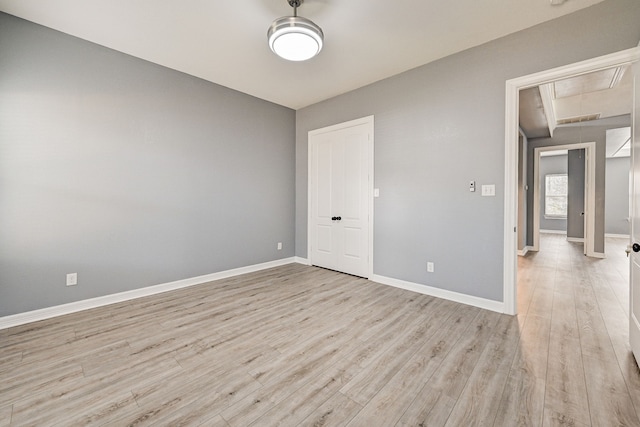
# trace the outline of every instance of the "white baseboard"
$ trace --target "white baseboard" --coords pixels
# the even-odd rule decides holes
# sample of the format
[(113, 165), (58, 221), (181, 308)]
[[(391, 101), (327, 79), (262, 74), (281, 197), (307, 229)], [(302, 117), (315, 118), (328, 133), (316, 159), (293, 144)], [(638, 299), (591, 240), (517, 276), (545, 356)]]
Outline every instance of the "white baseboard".
[(517, 254), (520, 256), (525, 256), (528, 252), (529, 251), (533, 249), (531, 246), (525, 246), (522, 250), (518, 250)]
[(373, 275), (371, 280), (375, 282), (415, 292), (444, 299), (500, 313), (504, 313), (504, 302), (495, 301), (441, 289), (429, 286), (401, 280), (378, 275)]
[[(0, 330), (42, 320), (117, 303), (202, 284), (209, 282), (267, 269), (293, 263), (310, 265), (308, 258), (291, 257), (282, 259), (195, 277), (99, 297), (69, 303), (2, 317), (0, 317)], [(415, 292), (502, 313), (504, 312), (504, 303), (419, 284), (373, 274), (371, 281)]]
[(294, 262), (297, 263), (305, 265), (311, 265), (308, 259), (307, 258), (297, 257), (298, 256), (294, 257)]
[(566, 235), (566, 230), (553, 230), (545, 229), (541, 229), (540, 228), (539, 233), (548, 234), (555, 234)]
[(569, 242), (580, 243), (584, 243), (584, 238), (572, 237), (567, 237), (567, 241)]
[(605, 237), (618, 238), (624, 238), (629, 239), (630, 237), (630, 235), (626, 234), (619, 234), (605, 233)]
[(74, 302), (56, 306), (0, 317), (0, 330), (24, 324), (90, 309), (121, 302), (201, 284), (213, 281), (267, 269), (297, 262), (295, 257), (282, 259), (195, 277), (118, 293)]

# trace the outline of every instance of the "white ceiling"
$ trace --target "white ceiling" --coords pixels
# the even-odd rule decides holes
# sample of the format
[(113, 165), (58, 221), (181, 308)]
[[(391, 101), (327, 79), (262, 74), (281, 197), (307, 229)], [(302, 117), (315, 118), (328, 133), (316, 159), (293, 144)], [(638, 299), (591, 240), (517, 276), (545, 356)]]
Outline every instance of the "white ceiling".
[[(556, 127), (563, 125), (626, 115), (630, 117), (633, 101), (633, 73), (629, 72), (629, 66), (622, 66), (605, 69), (586, 74), (580, 75), (534, 87), (521, 90), (519, 102), (519, 125), (528, 138), (552, 137)], [(617, 153), (620, 147), (616, 146), (615, 150)]]
[(298, 14), (312, 20), (324, 30), (325, 47), (318, 57), (303, 63), (292, 63), (276, 57), (267, 46), (266, 33), (271, 22), (278, 17), (293, 14), (287, 0), (0, 0), (0, 10), (49, 27), (170, 68), (181, 71), (278, 104), (297, 109), (340, 94), (463, 50), (598, 3), (604, 0), (569, 0), (558, 6), (552, 6), (549, 0), (458, 0), (454, 1), (414, 0), (306, 0), (298, 10)]
[[(556, 119), (560, 120), (589, 115), (597, 115), (602, 118), (631, 114), (633, 101), (633, 73), (628, 71), (629, 66), (611, 68), (551, 83), (555, 96), (553, 100), (554, 111)], [(615, 74), (616, 80), (611, 79)]]

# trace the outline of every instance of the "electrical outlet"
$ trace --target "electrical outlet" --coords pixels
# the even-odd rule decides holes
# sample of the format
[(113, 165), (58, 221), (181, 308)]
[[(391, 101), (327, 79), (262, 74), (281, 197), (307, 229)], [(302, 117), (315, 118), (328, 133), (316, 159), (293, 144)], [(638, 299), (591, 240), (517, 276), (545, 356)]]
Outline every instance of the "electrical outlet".
[(432, 262), (427, 262), (427, 272), (434, 272), (434, 263)]
[(73, 286), (77, 285), (77, 273), (68, 273), (66, 277), (66, 286)]
[(277, 250), (282, 250), (282, 242), (278, 242), (277, 245)]

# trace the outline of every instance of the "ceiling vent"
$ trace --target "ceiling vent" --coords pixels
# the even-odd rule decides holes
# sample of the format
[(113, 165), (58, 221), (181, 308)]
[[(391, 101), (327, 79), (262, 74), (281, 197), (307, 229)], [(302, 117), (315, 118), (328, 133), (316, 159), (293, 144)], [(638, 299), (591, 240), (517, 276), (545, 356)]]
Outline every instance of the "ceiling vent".
[(590, 121), (599, 119), (601, 115), (601, 113), (598, 113), (594, 114), (590, 114), (572, 117), (560, 119), (556, 120), (558, 125), (562, 125), (583, 122)]

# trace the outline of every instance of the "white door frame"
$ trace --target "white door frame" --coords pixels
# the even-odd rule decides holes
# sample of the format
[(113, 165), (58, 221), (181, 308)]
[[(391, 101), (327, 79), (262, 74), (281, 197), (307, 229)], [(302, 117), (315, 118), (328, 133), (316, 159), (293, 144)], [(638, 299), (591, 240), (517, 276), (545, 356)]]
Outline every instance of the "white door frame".
[(505, 106), (505, 173), (504, 218), (503, 291), (504, 313), (515, 315), (517, 308), (516, 300), (517, 296), (517, 185), (518, 150), (518, 124), (519, 90), (529, 88), (557, 80), (608, 68), (627, 64), (640, 60), (640, 46), (626, 50), (568, 65), (536, 73), (506, 81)]
[(312, 167), (312, 161), (311, 136), (361, 125), (368, 125), (370, 137), (367, 147), (368, 152), (367, 157), (368, 181), (367, 185), (368, 211), (367, 231), (368, 235), (367, 264), (367, 279), (373, 278), (373, 232), (374, 204), (373, 196), (374, 178), (374, 115), (361, 118), (317, 129), (308, 132), (308, 179), (307, 234), (307, 251), (309, 264), (313, 265), (311, 245), (312, 229), (312, 190), (313, 186)]
[(586, 255), (594, 257), (603, 257), (595, 252), (595, 162), (596, 142), (588, 142), (586, 143), (580, 143), (539, 147), (534, 148), (534, 181), (533, 185), (534, 189), (533, 202), (533, 240), (532, 251), (539, 251), (540, 229), (540, 180), (539, 169), (540, 153), (547, 151), (585, 149), (587, 161), (585, 165), (585, 213), (586, 219), (585, 223), (584, 246), (586, 250)]
[(634, 224), (638, 216), (637, 207), (638, 188), (636, 188), (637, 180), (639, 173), (637, 163), (639, 152), (640, 130), (640, 104), (640, 63), (635, 63), (633, 68), (634, 80), (634, 85), (633, 102), (634, 110), (632, 116), (631, 133), (632, 137), (631, 144), (631, 170), (630, 177), (631, 181), (630, 204), (630, 234), (629, 243), (627, 249), (627, 254), (630, 254), (629, 271), (629, 342), (636, 364), (640, 364), (640, 323), (637, 318), (640, 313), (636, 313), (636, 302), (638, 287), (637, 255), (632, 250), (632, 245), (637, 242), (636, 236), (638, 232)]

